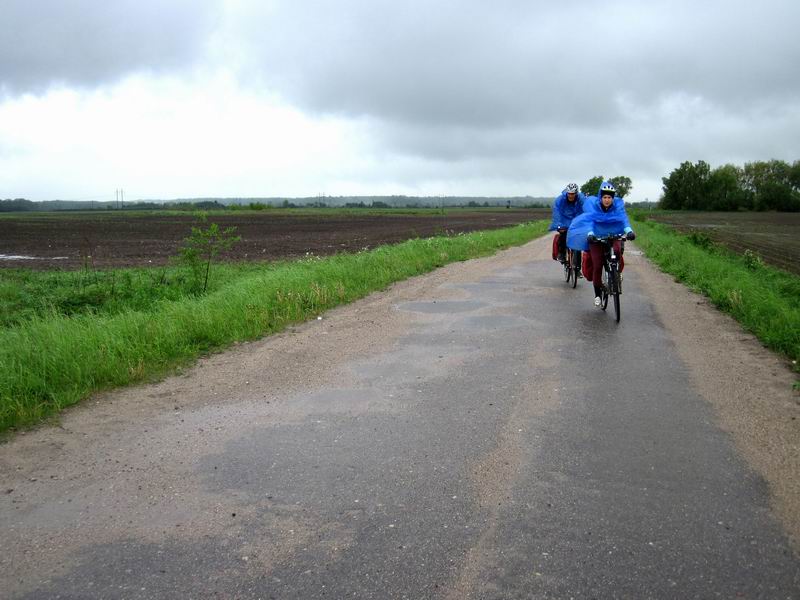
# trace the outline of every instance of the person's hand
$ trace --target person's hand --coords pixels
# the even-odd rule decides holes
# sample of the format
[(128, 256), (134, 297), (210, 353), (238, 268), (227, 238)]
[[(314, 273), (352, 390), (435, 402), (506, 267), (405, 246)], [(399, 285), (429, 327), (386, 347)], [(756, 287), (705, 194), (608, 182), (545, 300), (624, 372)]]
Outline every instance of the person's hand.
[(589, 243), (593, 243), (598, 241), (598, 238), (593, 234), (591, 233), (587, 235), (587, 240)]
[(629, 231), (626, 235), (627, 240), (631, 241), (635, 240), (635, 234), (633, 231)]

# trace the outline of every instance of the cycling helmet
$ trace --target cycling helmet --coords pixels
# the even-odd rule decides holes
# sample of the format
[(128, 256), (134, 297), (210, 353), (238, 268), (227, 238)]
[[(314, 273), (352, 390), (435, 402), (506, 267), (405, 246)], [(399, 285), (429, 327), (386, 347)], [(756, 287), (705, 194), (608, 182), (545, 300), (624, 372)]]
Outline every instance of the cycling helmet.
[(578, 187), (576, 183), (569, 183), (566, 187), (566, 192), (569, 193), (577, 193), (578, 191)]
[(604, 182), (600, 187), (600, 196), (608, 194), (612, 196), (616, 196), (616, 190), (614, 186), (611, 182)]

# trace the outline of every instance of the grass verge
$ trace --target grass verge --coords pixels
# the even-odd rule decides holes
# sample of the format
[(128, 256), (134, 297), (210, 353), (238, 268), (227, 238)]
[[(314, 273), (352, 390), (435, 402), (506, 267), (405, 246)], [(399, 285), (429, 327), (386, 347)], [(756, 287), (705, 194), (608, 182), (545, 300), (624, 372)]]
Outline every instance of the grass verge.
[(308, 319), (332, 307), (361, 298), (392, 283), (430, 271), (445, 264), (491, 254), (503, 248), (523, 244), (545, 233), (548, 223), (543, 221), (504, 229), (455, 236), (412, 240), (362, 253), (284, 263), (244, 276), (202, 297), (159, 301), (148, 310), (129, 310), (110, 315), (87, 314), (35, 317), (0, 331), (0, 431), (32, 425), (96, 391), (159, 376), (210, 351), (226, 347), (236, 341), (250, 340), (283, 329), (287, 324)]
[(720, 309), (730, 314), (768, 347), (783, 354), (792, 360), (796, 371), (800, 362), (800, 277), (781, 270), (764, 265), (757, 254), (749, 253), (739, 255), (716, 245), (704, 236), (681, 235), (665, 225), (637, 219), (637, 244), (643, 248), (648, 258), (662, 269), (693, 290), (705, 295)]

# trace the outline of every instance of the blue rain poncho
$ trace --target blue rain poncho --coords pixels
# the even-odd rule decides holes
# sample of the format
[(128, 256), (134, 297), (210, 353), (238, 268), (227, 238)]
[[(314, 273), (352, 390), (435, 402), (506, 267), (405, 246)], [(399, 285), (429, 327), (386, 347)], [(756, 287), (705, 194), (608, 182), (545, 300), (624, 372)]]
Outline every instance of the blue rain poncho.
[(625, 209), (623, 200), (616, 196), (612, 205), (606, 212), (601, 209), (599, 191), (597, 196), (591, 196), (586, 198), (583, 204), (583, 213), (577, 216), (572, 222), (567, 233), (567, 246), (574, 250), (589, 251), (587, 236), (591, 233), (598, 237), (626, 233), (632, 230)]
[(583, 193), (577, 192), (575, 201), (570, 203), (567, 199), (567, 193), (565, 189), (554, 201), (552, 212), (552, 221), (549, 230), (552, 231), (561, 228), (568, 228), (576, 216), (580, 215), (583, 211), (583, 205), (585, 201), (585, 197)]

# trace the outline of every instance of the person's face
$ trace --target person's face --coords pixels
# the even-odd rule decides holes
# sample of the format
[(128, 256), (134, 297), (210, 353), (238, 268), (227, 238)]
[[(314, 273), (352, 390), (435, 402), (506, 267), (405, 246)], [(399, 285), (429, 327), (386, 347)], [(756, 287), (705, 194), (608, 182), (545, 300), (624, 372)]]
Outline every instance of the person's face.
[(567, 200), (570, 202), (574, 202), (576, 198), (576, 193), (572, 192), (568, 192), (567, 195)]
[(614, 197), (613, 196), (608, 194), (604, 194), (601, 198), (601, 201), (604, 207), (608, 208), (609, 207), (613, 204)]

